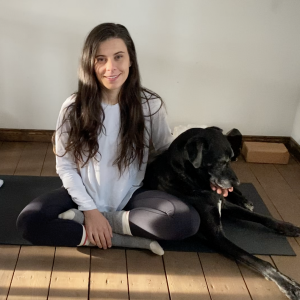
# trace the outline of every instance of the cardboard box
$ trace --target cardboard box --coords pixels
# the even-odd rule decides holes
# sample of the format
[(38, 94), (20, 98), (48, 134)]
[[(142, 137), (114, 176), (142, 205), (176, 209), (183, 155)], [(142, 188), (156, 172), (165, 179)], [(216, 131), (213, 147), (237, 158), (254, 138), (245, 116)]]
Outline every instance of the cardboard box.
[(281, 143), (276, 143), (256, 142), (243, 142), (242, 153), (245, 158), (246, 162), (264, 163), (287, 164), (289, 160), (289, 153), (286, 147)]

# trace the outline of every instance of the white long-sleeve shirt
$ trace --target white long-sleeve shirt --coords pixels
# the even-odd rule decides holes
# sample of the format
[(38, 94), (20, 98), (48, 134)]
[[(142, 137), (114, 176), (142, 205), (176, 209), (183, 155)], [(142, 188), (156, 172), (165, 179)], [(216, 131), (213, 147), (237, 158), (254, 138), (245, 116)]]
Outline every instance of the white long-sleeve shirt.
[[(97, 154), (94, 158), (90, 159), (83, 168), (74, 162), (73, 154), (69, 152), (62, 157), (56, 156), (56, 170), (73, 201), (78, 205), (78, 209), (83, 211), (97, 209), (100, 211), (114, 211), (123, 209), (131, 197), (135, 190), (142, 186), (146, 168), (146, 163), (148, 160), (149, 148), (145, 147), (144, 154), (143, 163), (139, 171), (137, 159), (128, 167), (120, 177), (117, 165), (112, 165), (117, 157), (117, 145), (119, 144), (120, 114), (119, 104), (111, 105), (103, 104), (105, 116), (104, 125), (106, 129), (106, 134), (101, 133), (98, 138), (99, 148), (101, 155)], [(156, 151), (165, 150), (173, 140), (166, 118), (166, 112), (163, 106), (159, 109), (162, 100), (156, 98), (149, 100), (150, 110), (152, 114), (158, 110), (152, 117), (152, 122), (150, 122), (149, 113), (149, 108), (146, 100), (142, 99), (142, 105), (145, 118), (145, 125), (148, 131), (151, 132), (152, 143)], [(59, 155), (64, 155), (70, 129), (70, 124), (67, 120), (61, 128), (62, 121), (67, 107), (74, 101), (76, 96), (70, 96), (63, 104), (58, 117), (56, 128), (57, 132), (56, 137), (56, 153)], [(82, 157), (86, 160), (86, 155)]]

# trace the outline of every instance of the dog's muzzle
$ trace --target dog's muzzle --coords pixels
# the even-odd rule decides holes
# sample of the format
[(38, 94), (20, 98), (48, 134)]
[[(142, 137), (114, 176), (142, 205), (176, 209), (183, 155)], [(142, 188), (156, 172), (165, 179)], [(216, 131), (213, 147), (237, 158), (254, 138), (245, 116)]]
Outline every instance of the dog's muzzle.
[(223, 179), (219, 180), (219, 179), (212, 175), (210, 179), (210, 182), (214, 185), (221, 187), (223, 189), (228, 189), (232, 187), (237, 186), (241, 183), (240, 182), (238, 179), (231, 180), (227, 179)]

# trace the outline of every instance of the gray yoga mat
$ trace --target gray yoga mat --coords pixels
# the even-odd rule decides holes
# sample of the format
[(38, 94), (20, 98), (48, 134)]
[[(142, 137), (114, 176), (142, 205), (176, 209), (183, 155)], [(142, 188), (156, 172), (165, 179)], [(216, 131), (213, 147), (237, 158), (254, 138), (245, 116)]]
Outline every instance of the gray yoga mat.
[[(0, 189), (0, 244), (27, 245), (31, 244), (23, 239), (17, 230), (15, 224), (17, 217), (24, 207), (33, 199), (42, 194), (61, 187), (63, 185), (59, 177), (21, 176), (0, 175), (0, 178), (4, 180), (4, 184)], [(223, 219), (223, 225), (226, 235), (231, 241), (252, 254), (271, 255), (296, 255), (285, 237), (277, 234), (261, 225), (251, 222), (230, 220)], [(165, 250), (174, 251), (203, 252), (216, 252), (209, 247), (204, 239), (192, 237), (181, 241), (158, 241)], [(246, 197), (254, 203), (255, 211), (266, 215), (270, 215), (267, 209), (252, 183), (242, 183), (240, 189)]]

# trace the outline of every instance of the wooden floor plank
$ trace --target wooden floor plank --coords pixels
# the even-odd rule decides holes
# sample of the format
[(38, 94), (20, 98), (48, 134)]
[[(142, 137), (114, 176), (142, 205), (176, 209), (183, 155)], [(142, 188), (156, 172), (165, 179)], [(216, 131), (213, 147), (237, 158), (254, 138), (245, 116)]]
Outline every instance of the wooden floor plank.
[(165, 265), (166, 272), (170, 295), (171, 300), (210, 300), (208, 290), (204, 276), (199, 259), (197, 253), (193, 252), (176, 252), (166, 251), (163, 257)]
[(128, 300), (128, 285), (127, 278), (126, 257), (125, 250), (114, 249), (110, 249), (105, 251), (98, 248), (91, 248), (91, 266), (90, 289), (90, 300), (102, 299), (119, 300)]
[(300, 166), (298, 162), (297, 162), (291, 157), (289, 161), (289, 164), (285, 165), (274, 165), (275, 167), (285, 179), (289, 185), (290, 187), (298, 197), (300, 200)]
[(259, 164), (251, 164), (250, 167), (259, 181), (268, 196), (272, 201), (277, 210), (284, 220), (295, 224), (299, 226), (300, 224), (300, 203), (299, 199), (287, 183), (286, 181), (274, 166), (275, 165)]
[(20, 246), (2, 245), (0, 245), (0, 300), (6, 300), (13, 276), (18, 257), (20, 249)]
[(150, 299), (157, 300), (169, 300), (169, 296), (166, 278), (163, 264), (162, 257), (153, 254), (148, 251), (126, 250), (127, 260), (129, 291), (130, 300), (141, 299), (146, 300)]
[(3, 142), (0, 148), (0, 155), (1, 159), (0, 166), (0, 174), (5, 175), (12, 175), (14, 174), (20, 159), (22, 153), (26, 145), (26, 143), (22, 142)]
[(245, 162), (243, 158), (241, 156), (238, 161), (233, 163), (232, 166), (233, 169), (241, 182), (246, 183), (252, 183), (256, 189), (263, 201), (266, 206), (273, 217), (282, 220), (282, 218), (278, 212), (278, 211), (273, 203), (262, 186), (261, 185), (252, 171), (250, 167), (251, 164)]
[(54, 247), (36, 247), (34, 246), (30, 247), (22, 246), (21, 249), (18, 261), (9, 293), (7, 300), (17, 300), (21, 299), (32, 300), (30, 299), (39, 300), (45, 300), (47, 299), (49, 284), (52, 268), (53, 263)]
[[(271, 165), (263, 165), (253, 164), (251, 168), (261, 183), (264, 189), (271, 199), (278, 211), (285, 221), (287, 221), (299, 226), (300, 224), (300, 204), (299, 199), (288, 183), (275, 166)], [(288, 256), (271, 256), (280, 271), (296, 280), (296, 281), (300, 282), (300, 271), (298, 267), (294, 267), (300, 265), (300, 248), (299, 244), (300, 242), (299, 238), (288, 238), (288, 240), (297, 255), (296, 257)]]
[(20, 160), (16, 169), (15, 175), (19, 175), (28, 176), (26, 175), (35, 176), (40, 176), (44, 162), (48, 145), (48, 143), (27, 142), (25, 146), (24, 150), (21, 155)]
[(48, 300), (61, 300), (67, 298), (67, 299), (86, 300), (88, 299), (89, 271), (90, 267), (90, 248), (81, 248), (79, 252), (77, 248), (69, 247), (57, 247), (56, 250), (54, 263), (50, 286), (50, 288)]
[[(242, 274), (246, 284), (251, 296), (252, 300), (286, 300), (286, 297), (278, 288), (273, 282), (267, 280), (262, 276), (244, 266), (240, 265), (239, 266)], [(270, 256), (256, 256), (272, 264), (273, 262)]]
[[(252, 182), (256, 188), (272, 215), (276, 218), (281, 220), (285, 218), (291, 222), (289, 213), (286, 213), (285, 209), (280, 209), (288, 204), (285, 204), (286, 196), (282, 196), (282, 192), (287, 191), (288, 194), (292, 193), (291, 189), (284, 178), (279, 173), (273, 165), (261, 164), (255, 164), (247, 163), (240, 159), (238, 162), (233, 164), (233, 167), (238, 176), (240, 177), (242, 182)], [(248, 271), (253, 274), (253, 279), (251, 276), (251, 281), (247, 280), (247, 285), (253, 298), (263, 298), (260, 293), (268, 291), (266, 289), (270, 288), (270, 294), (266, 295), (266, 299), (286, 299), (282, 297), (281, 292), (276, 296), (278, 289), (275, 284), (273, 284), (265, 280), (261, 280), (253, 271)], [(300, 255), (299, 251), (297, 257), (289, 256), (272, 256), (273, 261), (282, 262), (276, 266), (283, 272), (295, 279), (300, 280), (298, 272), (295, 274), (290, 271), (292, 270), (299, 269), (292, 266), (300, 266)], [(289, 241), (295, 252), (299, 249), (299, 246), (293, 238), (288, 238)], [(297, 202), (297, 198), (294, 194), (291, 199)], [(282, 189), (279, 194), (275, 193), (277, 189)], [(257, 290), (255, 287), (257, 284), (261, 288)], [(292, 201), (289, 205), (294, 206)], [(284, 205), (276, 205), (276, 203), (282, 204), (280, 202)], [(288, 165), (284, 166), (289, 169)]]
[(199, 253), (198, 252), (203, 269), (208, 287), (212, 300), (231, 300), (235, 299), (242, 300), (251, 300), (251, 298), (248, 291), (238, 266), (235, 262), (219, 254), (215, 253)]
[(271, 256), (274, 261), (277, 267), (281, 272), (295, 280), (299, 283), (300, 283), (300, 247), (299, 245), (294, 238), (288, 238), (289, 242), (296, 254), (296, 256)]
[(56, 172), (56, 168), (55, 167), (56, 161), (55, 156), (52, 149), (52, 145), (53, 144), (49, 143), (48, 144), (46, 155), (42, 169), (41, 176), (58, 176)]

